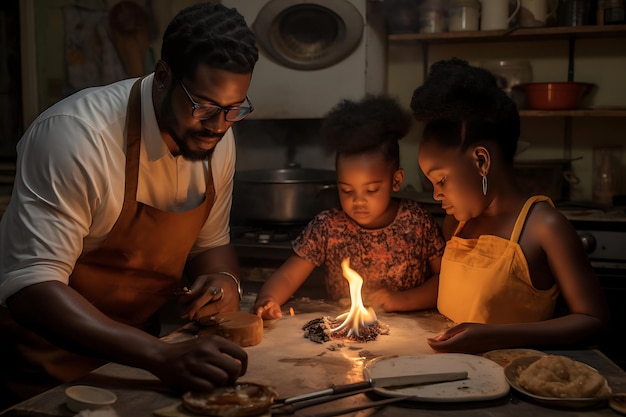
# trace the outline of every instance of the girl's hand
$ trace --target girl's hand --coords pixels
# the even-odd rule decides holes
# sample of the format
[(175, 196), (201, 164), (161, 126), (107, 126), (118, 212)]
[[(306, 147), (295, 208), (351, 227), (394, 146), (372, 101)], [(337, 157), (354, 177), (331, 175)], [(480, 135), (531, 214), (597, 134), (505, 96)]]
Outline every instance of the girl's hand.
[(395, 311), (396, 307), (396, 303), (394, 299), (398, 293), (387, 289), (379, 289), (368, 293), (364, 295), (365, 300), (364, 301), (366, 305), (377, 308), (382, 308), (386, 312), (391, 312)]
[(264, 300), (257, 300), (253, 309), (254, 313), (258, 316), (265, 320), (277, 319), (282, 317), (281, 306), (272, 298), (267, 298)]
[(473, 323), (461, 323), (447, 330), (443, 333), (433, 338), (427, 339), (428, 344), (435, 350), (439, 352), (474, 353), (481, 353), (495, 348), (490, 337), (486, 334), (494, 335), (494, 333), (489, 331), (490, 326), (485, 324)]

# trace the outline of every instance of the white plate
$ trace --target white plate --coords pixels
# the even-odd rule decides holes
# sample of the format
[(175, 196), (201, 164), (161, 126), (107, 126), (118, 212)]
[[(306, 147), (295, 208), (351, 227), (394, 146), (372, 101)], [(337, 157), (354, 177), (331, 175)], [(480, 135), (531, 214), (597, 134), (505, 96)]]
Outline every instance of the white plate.
[(465, 354), (443, 353), (435, 354), (388, 356), (375, 359), (367, 364), (364, 369), (364, 377), (368, 379), (373, 378), (428, 373), (467, 371), (469, 379), (463, 380), (394, 389), (390, 388), (375, 388), (374, 391), (382, 395), (395, 397), (402, 396), (412, 396), (411, 400), (430, 402), (458, 402), (491, 400), (503, 397), (508, 393), (510, 388), (504, 376), (503, 368), (495, 362), (480, 356)]
[[(534, 362), (541, 358), (541, 356), (531, 356), (527, 357), (522, 357), (514, 360), (508, 365), (504, 369), (505, 376), (509, 384), (517, 391), (532, 399), (542, 403), (554, 406), (568, 408), (577, 408), (590, 407), (607, 401), (611, 394), (611, 390), (606, 379), (602, 394), (596, 397), (586, 398), (570, 398), (548, 397), (540, 396), (529, 392), (519, 385), (519, 374)], [(597, 372), (593, 367), (588, 367), (594, 371)]]

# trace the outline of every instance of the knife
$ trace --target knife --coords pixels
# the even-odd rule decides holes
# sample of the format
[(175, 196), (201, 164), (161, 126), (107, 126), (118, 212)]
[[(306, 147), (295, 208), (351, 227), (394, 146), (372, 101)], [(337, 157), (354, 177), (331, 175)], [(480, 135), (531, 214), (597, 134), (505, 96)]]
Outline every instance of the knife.
[(364, 381), (350, 384), (335, 386), (334, 385), (324, 390), (299, 395), (287, 398), (282, 403), (287, 404), (324, 396), (367, 390), (378, 388), (385, 388), (423, 385), (432, 383), (447, 382), (467, 379), (469, 374), (465, 371), (453, 372), (409, 375), (373, 378)]

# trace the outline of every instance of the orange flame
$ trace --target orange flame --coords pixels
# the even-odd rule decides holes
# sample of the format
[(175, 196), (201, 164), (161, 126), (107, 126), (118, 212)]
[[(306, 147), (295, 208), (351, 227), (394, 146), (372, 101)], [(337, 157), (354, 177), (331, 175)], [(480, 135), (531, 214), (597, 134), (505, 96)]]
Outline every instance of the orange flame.
[(352, 335), (359, 336), (359, 329), (373, 324), (377, 322), (377, 316), (372, 308), (366, 308), (363, 304), (361, 293), (363, 282), (362, 277), (355, 271), (351, 269), (349, 265), (351, 259), (347, 258), (342, 261), (343, 276), (348, 280), (350, 289), (351, 305), (349, 312), (340, 315), (335, 318), (338, 320), (345, 319), (342, 324), (335, 328), (331, 329), (331, 332), (337, 332), (349, 326), (351, 327), (347, 334), (348, 337)]

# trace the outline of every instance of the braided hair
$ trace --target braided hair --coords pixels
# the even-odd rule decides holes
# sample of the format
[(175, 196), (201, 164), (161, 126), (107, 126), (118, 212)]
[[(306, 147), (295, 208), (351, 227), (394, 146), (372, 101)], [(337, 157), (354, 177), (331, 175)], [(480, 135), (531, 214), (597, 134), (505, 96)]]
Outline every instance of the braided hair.
[(330, 110), (323, 119), (321, 127), (321, 133), (331, 148), (335, 149), (337, 158), (341, 155), (352, 155), (373, 152), (381, 152), (387, 161), (391, 163), (394, 169), (398, 169), (400, 165), (399, 146), (398, 141), (407, 134), (412, 124), (411, 114), (400, 106), (396, 100), (383, 95), (368, 95), (360, 101), (343, 100)]
[(504, 161), (512, 163), (514, 158), (520, 133), (520, 122), (518, 110), (513, 100), (502, 90), (498, 87), (495, 77), (486, 69), (470, 66), (467, 62), (457, 58), (433, 63), (425, 83), (414, 91), (410, 106), (416, 120), (426, 123), (423, 136), (424, 140), (435, 139), (441, 145), (447, 147), (459, 147), (463, 151), (485, 140), (492, 141), (500, 147)]
[(170, 67), (175, 75), (181, 78), (193, 78), (198, 64), (204, 64), (213, 67), (241, 74), (251, 73), (258, 58), (258, 50), (256, 46), (256, 37), (237, 10), (213, 3), (198, 3), (180, 11), (169, 24), (164, 35), (161, 51), (161, 57)]

